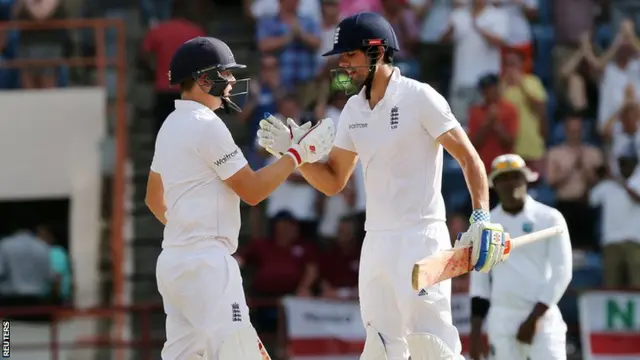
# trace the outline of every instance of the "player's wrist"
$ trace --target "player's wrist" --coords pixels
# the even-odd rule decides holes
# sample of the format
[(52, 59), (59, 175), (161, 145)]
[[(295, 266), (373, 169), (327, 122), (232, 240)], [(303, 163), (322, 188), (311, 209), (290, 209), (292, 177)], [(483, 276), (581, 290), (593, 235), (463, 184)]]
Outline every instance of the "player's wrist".
[(287, 150), (285, 154), (289, 156), (294, 160), (296, 167), (300, 166), (304, 163), (300, 147), (296, 144), (294, 144)]
[(490, 222), (491, 220), (490, 212), (488, 210), (482, 209), (474, 209), (469, 219), (471, 224), (481, 222)]

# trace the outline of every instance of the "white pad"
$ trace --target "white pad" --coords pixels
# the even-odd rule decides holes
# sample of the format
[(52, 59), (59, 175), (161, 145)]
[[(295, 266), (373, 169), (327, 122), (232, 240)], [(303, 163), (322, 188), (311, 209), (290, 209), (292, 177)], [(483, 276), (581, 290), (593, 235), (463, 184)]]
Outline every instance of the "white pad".
[(452, 349), (443, 341), (439, 338), (431, 334), (425, 333), (413, 334), (407, 336), (406, 338), (411, 356), (411, 360), (457, 360), (464, 359), (459, 355), (455, 355)]
[(237, 330), (228, 336), (221, 345), (218, 354), (217, 360), (270, 360), (254, 328), (250, 326), (251, 327), (244, 327)]
[(381, 335), (373, 328), (367, 324), (366, 329), (366, 336), (364, 348), (361, 357), (360, 355), (360, 360), (387, 360), (386, 351)]

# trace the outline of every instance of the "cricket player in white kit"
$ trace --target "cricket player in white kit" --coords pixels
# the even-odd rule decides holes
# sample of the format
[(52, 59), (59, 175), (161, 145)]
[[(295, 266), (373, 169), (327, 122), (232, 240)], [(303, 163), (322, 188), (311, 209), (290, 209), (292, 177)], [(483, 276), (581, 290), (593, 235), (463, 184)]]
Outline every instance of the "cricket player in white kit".
[[(339, 193), (348, 181), (359, 157), (364, 172), (366, 195), (366, 235), (363, 246), (359, 274), (359, 294), (362, 316), (367, 334), (362, 360), (422, 360), (461, 359), (461, 346), (458, 333), (452, 322), (450, 303), (451, 282), (445, 281), (420, 291), (413, 291), (410, 280), (412, 265), (420, 259), (451, 246), (445, 221), (445, 207), (441, 191), (443, 147), (455, 157), (463, 168), (475, 208), (471, 219), (474, 223), (460, 241), (459, 245), (473, 245), (472, 262), (477, 270), (488, 271), (503, 258), (505, 236), (500, 225), (490, 223), (487, 177), (480, 158), (442, 96), (428, 85), (402, 76), (398, 69), (391, 65), (394, 53), (400, 49), (391, 25), (381, 16), (374, 13), (360, 13), (343, 19), (335, 31), (334, 48), (324, 55), (339, 55), (339, 66), (361, 89), (359, 94), (349, 99), (341, 115), (334, 145), (326, 163), (306, 164), (299, 169), (309, 183), (329, 197)], [(282, 152), (302, 133), (291, 119), (286, 126), (272, 116), (260, 122), (259, 144), (271, 151)]]
[(157, 263), (157, 284), (165, 307), (167, 339), (162, 350), (162, 360), (260, 360), (268, 358), (250, 321), (238, 265), (231, 255), (237, 250), (240, 225), (240, 199), (252, 205), (259, 203), (281, 184), (301, 164), (318, 160), (328, 153), (333, 143), (335, 130), (331, 121), (323, 121), (304, 135), (304, 139), (293, 144), (277, 162), (256, 172), (252, 171), (226, 126), (213, 111), (220, 108), (240, 110), (229, 98), (232, 85), (244, 80), (236, 80), (230, 71), (246, 67), (236, 63), (232, 52), (224, 42), (214, 38), (198, 37), (183, 44), (172, 58), (169, 75), (171, 84), (180, 84), (183, 99), (176, 101), (176, 110), (169, 115), (159, 131), (147, 187), (146, 203), (155, 216), (165, 225), (162, 250)]
[(567, 288), (572, 276), (572, 253), (569, 235), (565, 220), (559, 211), (536, 201), (527, 195), (527, 183), (537, 180), (537, 175), (528, 169), (520, 155), (508, 154), (497, 157), (493, 162), (489, 181), (496, 191), (500, 204), (490, 212), (492, 220), (500, 222), (513, 238), (554, 226), (562, 226), (565, 230), (559, 235), (511, 250), (509, 260), (496, 266), (488, 273), (472, 273), (470, 294), (472, 298), (472, 308), (471, 355), (473, 360), (484, 359), (481, 355), (481, 326), (486, 315), (490, 360), (566, 360), (566, 327), (557, 304)]

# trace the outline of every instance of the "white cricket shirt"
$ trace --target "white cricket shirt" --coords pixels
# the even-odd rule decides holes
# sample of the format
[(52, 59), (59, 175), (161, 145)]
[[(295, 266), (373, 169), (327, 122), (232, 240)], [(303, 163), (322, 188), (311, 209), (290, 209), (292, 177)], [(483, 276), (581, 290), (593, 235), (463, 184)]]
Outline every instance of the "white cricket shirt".
[(220, 241), (232, 254), (237, 250), (240, 225), (240, 200), (237, 194), (223, 182), (245, 166), (247, 162), (242, 152), (235, 143), (228, 129), (221, 119), (210, 109), (194, 101), (175, 100), (176, 109), (166, 118), (157, 136), (151, 170), (161, 175), (164, 188), (164, 194), (167, 210), (165, 215), (167, 220), (162, 247), (181, 246), (191, 245), (204, 241)]
[(521, 309), (528, 314), (537, 302), (542, 302), (555, 311), (558, 302), (567, 288), (572, 276), (572, 249), (565, 219), (559, 211), (528, 197), (522, 212), (516, 215), (506, 213), (500, 205), (491, 211), (491, 222), (501, 224), (504, 228), (513, 238), (554, 226), (561, 226), (566, 229), (562, 234), (524, 246), (520, 248), (513, 249), (508, 259), (494, 267), (488, 274), (475, 271), (471, 273), (470, 296), (490, 299), (491, 307), (516, 310)]
[(446, 100), (429, 85), (401, 76), (399, 69), (395, 68), (383, 98), (372, 111), (365, 97), (364, 90), (349, 99), (341, 114), (334, 145), (358, 154), (362, 165), (366, 196), (366, 220), (365, 227), (367, 231), (398, 229), (428, 221), (445, 221), (445, 206), (441, 191), (443, 159), (443, 148), (436, 139), (444, 133), (460, 125), (452, 113)]

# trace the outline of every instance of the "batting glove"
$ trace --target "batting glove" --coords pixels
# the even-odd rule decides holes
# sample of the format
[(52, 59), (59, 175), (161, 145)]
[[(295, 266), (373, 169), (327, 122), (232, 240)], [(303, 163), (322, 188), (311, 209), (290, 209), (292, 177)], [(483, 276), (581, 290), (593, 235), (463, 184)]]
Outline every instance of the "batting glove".
[(471, 246), (471, 264), (476, 271), (484, 272), (488, 272), (496, 265), (508, 257), (510, 250), (510, 238), (508, 233), (505, 233), (503, 227), (499, 224), (490, 223), (490, 216), (488, 212), (483, 210), (474, 210), (470, 220), (471, 224), (467, 232), (458, 234), (455, 247), (460, 247)]
[(296, 162), (297, 166), (307, 163), (312, 163), (318, 161), (328, 154), (332, 147), (335, 134), (335, 128), (333, 122), (330, 118), (324, 119), (319, 122), (312, 128), (310, 128), (311, 123), (309, 122), (299, 127), (291, 118), (287, 120), (288, 126), (273, 116), (269, 115), (259, 123), (260, 127), (257, 134), (258, 136), (258, 143), (273, 155), (279, 157), (283, 154), (287, 154), (293, 157)]

